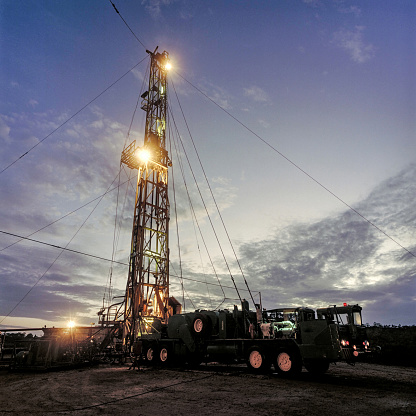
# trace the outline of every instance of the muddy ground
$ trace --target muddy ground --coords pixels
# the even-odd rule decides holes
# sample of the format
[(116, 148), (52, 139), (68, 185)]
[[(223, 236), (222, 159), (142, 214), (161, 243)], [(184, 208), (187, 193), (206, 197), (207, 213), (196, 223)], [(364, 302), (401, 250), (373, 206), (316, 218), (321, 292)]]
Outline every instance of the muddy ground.
[(326, 374), (317, 378), (304, 371), (295, 379), (284, 379), (276, 374), (258, 375), (250, 374), (244, 366), (229, 367), (207, 366), (203, 365), (195, 370), (146, 368), (132, 371), (125, 365), (114, 366), (104, 365), (88, 368), (39, 373), (11, 373), (6, 370), (0, 370), (0, 415), (43, 415), (54, 414), (91, 415), (188, 415), (225, 415), (229, 416), (242, 415), (321, 415), (355, 415), (416, 415), (416, 368), (398, 367), (364, 363), (358, 363), (354, 368), (345, 364), (332, 365)]

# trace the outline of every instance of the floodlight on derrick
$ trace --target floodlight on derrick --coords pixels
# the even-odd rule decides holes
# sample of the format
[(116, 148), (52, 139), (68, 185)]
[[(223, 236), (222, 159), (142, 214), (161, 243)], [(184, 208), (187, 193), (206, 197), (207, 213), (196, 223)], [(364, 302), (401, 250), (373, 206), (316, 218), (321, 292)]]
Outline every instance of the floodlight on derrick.
[(142, 148), (138, 148), (135, 153), (135, 154), (139, 161), (140, 161), (145, 164), (149, 162), (151, 157), (151, 153), (148, 149)]

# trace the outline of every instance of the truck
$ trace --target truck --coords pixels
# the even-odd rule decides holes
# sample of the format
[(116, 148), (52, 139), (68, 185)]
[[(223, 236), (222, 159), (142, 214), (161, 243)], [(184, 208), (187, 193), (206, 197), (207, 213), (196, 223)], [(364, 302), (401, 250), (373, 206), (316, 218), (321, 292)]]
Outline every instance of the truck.
[(157, 320), (150, 323), (142, 323), (141, 334), (135, 342), (133, 350), (137, 361), (143, 361), (148, 365), (197, 365), (203, 362), (234, 363), (245, 363), (253, 373), (263, 373), (269, 371), (273, 365), (277, 373), (284, 376), (292, 376), (301, 372), (303, 365), (310, 373), (321, 374), (328, 370), (330, 363), (342, 361), (353, 365), (360, 354), (370, 349), (361, 320), (361, 306), (355, 305), (333, 306), (316, 310), (306, 307), (279, 308), (266, 310), (257, 305), (255, 311), (250, 311), (248, 302), (242, 299), (240, 310), (235, 304), (233, 310), (197, 310), (193, 312), (172, 315), (166, 325)]

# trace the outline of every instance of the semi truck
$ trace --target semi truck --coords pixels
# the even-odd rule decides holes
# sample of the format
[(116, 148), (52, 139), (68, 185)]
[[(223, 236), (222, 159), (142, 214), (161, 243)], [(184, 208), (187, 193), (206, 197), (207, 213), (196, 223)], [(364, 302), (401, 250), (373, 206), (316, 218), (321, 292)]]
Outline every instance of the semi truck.
[(301, 372), (303, 366), (311, 373), (323, 373), (328, 370), (330, 363), (342, 361), (353, 365), (361, 353), (369, 352), (369, 345), (361, 319), (361, 307), (357, 305), (332, 306), (316, 310), (306, 307), (279, 308), (266, 310), (256, 304), (256, 311), (250, 311), (247, 300), (242, 300), (240, 310), (235, 304), (233, 310), (222, 310), (216, 311), (200, 310), (171, 316), (166, 325), (155, 319), (151, 324), (142, 322), (142, 332), (136, 341), (133, 349), (137, 360), (142, 360), (148, 365), (195, 365), (203, 362), (234, 363), (246, 363), (251, 372), (260, 373), (269, 371), (273, 365), (280, 375), (290, 376)]

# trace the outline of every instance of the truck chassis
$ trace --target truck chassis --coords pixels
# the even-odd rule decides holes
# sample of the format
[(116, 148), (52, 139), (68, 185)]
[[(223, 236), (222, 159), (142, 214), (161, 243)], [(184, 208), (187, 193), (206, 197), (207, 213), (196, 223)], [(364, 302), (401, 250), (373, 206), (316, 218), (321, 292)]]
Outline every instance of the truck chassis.
[(343, 312), (349, 313), (351, 317), (349, 324), (344, 324), (334, 319), (334, 313), (325, 308), (318, 310), (318, 318), (313, 309), (303, 307), (266, 310), (262, 311), (258, 307), (256, 312), (249, 311), (247, 302), (243, 300), (241, 310), (234, 306), (234, 310), (212, 311), (197, 310), (191, 313), (173, 315), (166, 326), (155, 320), (148, 331), (142, 333), (134, 343), (134, 355), (149, 365), (197, 365), (203, 362), (234, 363), (245, 363), (252, 372), (261, 373), (269, 371), (272, 365), (279, 374), (289, 376), (299, 373), (303, 366), (311, 373), (323, 373), (328, 370), (330, 363), (343, 361), (353, 365), (361, 353), (369, 353), (368, 341), (362, 338), (366, 336), (362, 326), (351, 318), (360, 316), (361, 309), (358, 305), (344, 306)]

